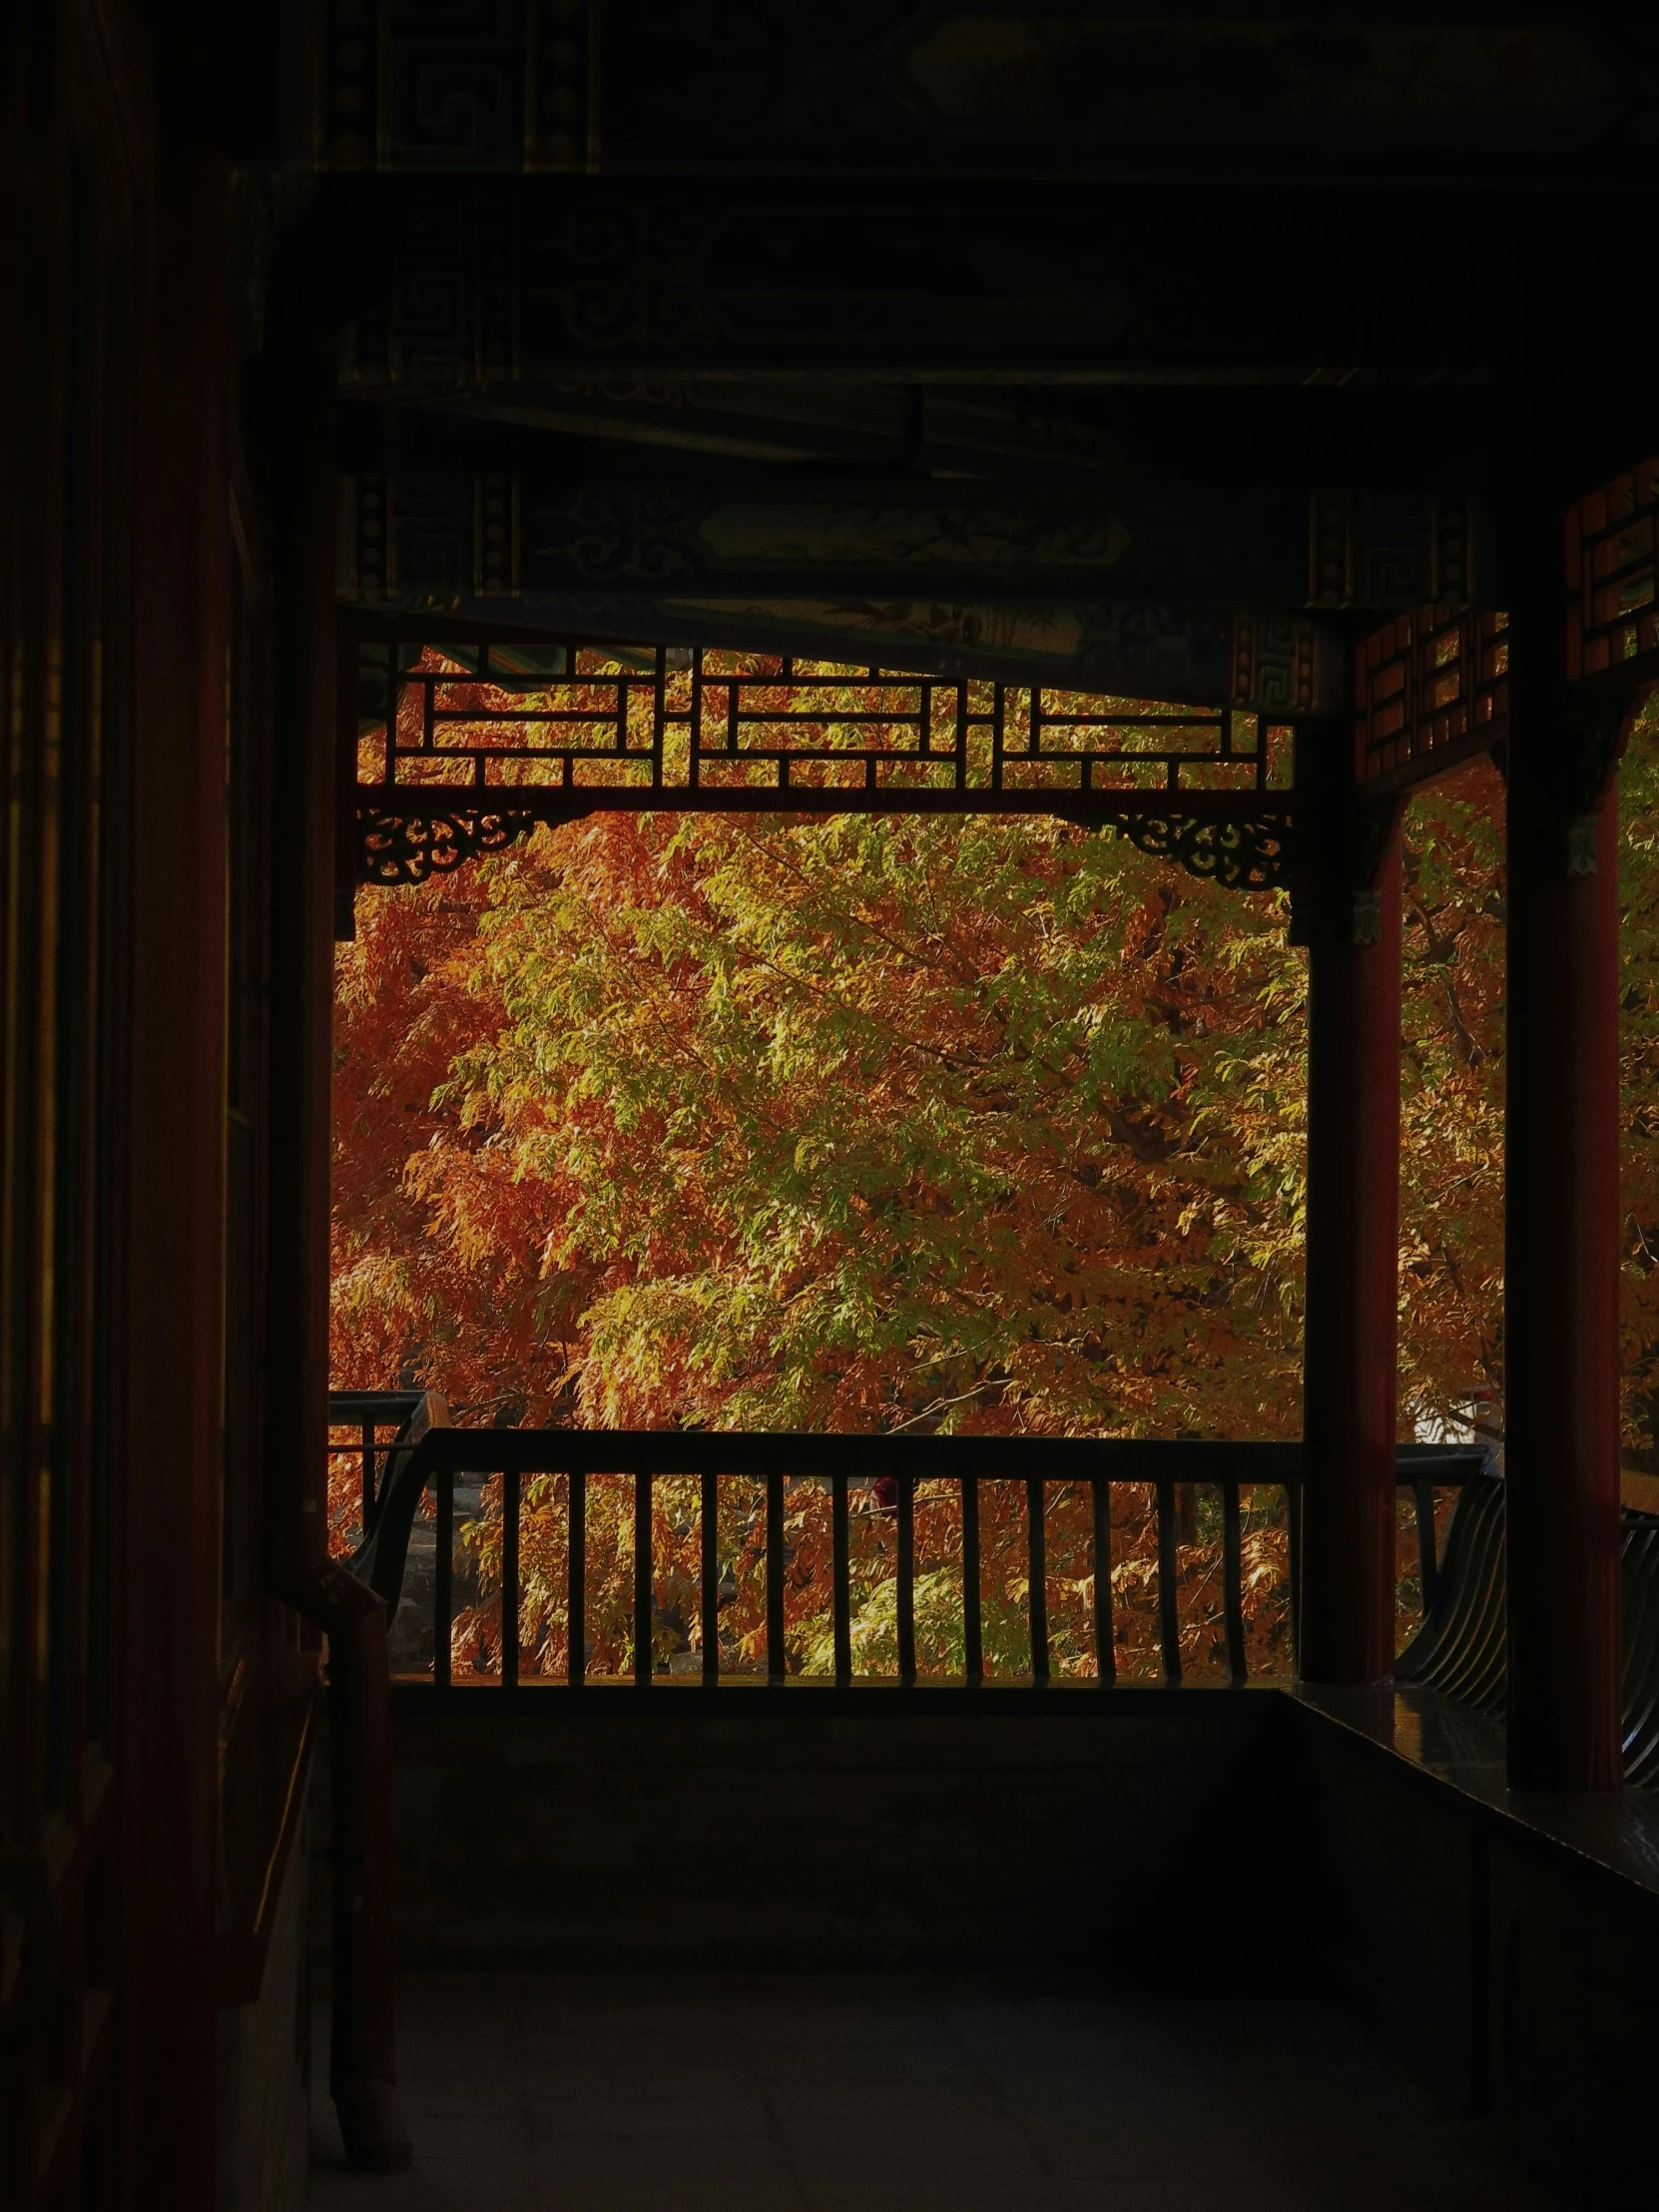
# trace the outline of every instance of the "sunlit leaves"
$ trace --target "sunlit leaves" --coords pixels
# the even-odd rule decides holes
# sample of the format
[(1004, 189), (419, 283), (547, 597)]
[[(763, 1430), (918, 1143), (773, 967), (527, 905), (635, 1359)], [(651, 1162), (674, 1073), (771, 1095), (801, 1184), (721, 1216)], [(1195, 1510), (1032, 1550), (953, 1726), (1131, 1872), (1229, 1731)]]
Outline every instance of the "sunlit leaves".
[[(361, 898), (363, 936), (341, 955), (336, 1025), (335, 1380), (345, 1385), (432, 1381), (470, 1417), (615, 1424), (1265, 1436), (1299, 1431), (1307, 958), (1287, 943), (1283, 902), (1201, 884), (1112, 838), (1041, 821), (607, 817), (563, 829), (437, 886)], [(1400, 1287), (1401, 1420), (1458, 1418), (1479, 1391), (1501, 1424), (1502, 786), (1484, 765), (1412, 803), (1406, 821)], [(1624, 768), (1627, 1359), (1632, 1442), (1651, 1443), (1659, 1266), (1659, 787), (1641, 740)], [(525, 1635), (557, 1637), (557, 1513), (524, 1536), (540, 1613)], [(1150, 1523), (1141, 1515), (1117, 1564), (1123, 1605), (1148, 1603)], [(1087, 1579), (1081, 1536), (1057, 1528), (1049, 1556), (1058, 1584)], [(893, 1633), (879, 1576), (854, 1636), (884, 1653)], [(1279, 1587), (1282, 1535), (1247, 1535), (1251, 1576)], [(730, 1614), (735, 1652), (755, 1654), (748, 1597)], [(824, 1507), (805, 1500), (800, 1557), (815, 1558)], [(933, 1562), (926, 1605), (951, 1588), (949, 1563)], [(620, 1665), (625, 1641), (620, 1613), (600, 1639)]]

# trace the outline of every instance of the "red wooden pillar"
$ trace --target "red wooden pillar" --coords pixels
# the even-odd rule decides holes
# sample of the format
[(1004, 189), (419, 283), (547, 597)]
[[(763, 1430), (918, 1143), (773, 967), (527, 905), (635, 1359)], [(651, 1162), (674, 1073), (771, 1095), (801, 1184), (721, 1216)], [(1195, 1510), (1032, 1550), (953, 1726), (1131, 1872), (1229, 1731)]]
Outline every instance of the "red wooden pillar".
[(1332, 820), (1326, 894), (1316, 912), (1310, 945), (1303, 1535), (1299, 1672), (1310, 1682), (1370, 1684), (1391, 1676), (1394, 1653), (1394, 1488), (1400, 1037), (1401, 881), (1398, 818), (1390, 824), (1372, 893), (1352, 891), (1353, 876), (1338, 866), (1346, 842)]
[(1517, 1789), (1610, 1790), (1620, 1783), (1618, 1572), (1619, 1522), (1619, 1152), (1617, 796), (1609, 746), (1570, 740), (1564, 711), (1559, 550), (1552, 535), (1511, 597), (1508, 800), (1505, 1398), (1509, 1780)]

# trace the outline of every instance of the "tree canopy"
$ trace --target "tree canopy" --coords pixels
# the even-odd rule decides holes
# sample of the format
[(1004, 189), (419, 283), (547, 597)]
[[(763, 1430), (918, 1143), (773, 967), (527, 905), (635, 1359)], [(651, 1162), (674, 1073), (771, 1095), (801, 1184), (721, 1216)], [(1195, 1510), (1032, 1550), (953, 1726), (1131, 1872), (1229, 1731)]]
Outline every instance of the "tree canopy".
[[(1046, 820), (611, 816), (541, 832), (512, 853), (411, 890), (362, 897), (359, 939), (338, 958), (333, 1345), (338, 1385), (431, 1382), (475, 1419), (616, 1425), (1280, 1437), (1299, 1432), (1307, 956), (1288, 942), (1285, 900), (1198, 881), (1111, 836)], [(1400, 1291), (1401, 1422), (1501, 1422), (1502, 785), (1482, 763), (1412, 802), (1406, 825)], [(1625, 780), (1627, 1322), (1630, 1445), (1649, 1448), (1654, 1401), (1655, 1053), (1659, 1048), (1659, 868), (1649, 760), (1638, 746)]]

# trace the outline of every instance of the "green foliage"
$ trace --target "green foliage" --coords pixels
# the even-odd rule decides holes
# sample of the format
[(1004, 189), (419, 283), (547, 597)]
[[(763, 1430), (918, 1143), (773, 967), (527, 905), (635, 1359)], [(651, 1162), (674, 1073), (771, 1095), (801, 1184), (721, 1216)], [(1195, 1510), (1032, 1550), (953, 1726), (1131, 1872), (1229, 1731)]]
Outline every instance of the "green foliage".
[[(522, 1189), (575, 1195), (535, 1224), (545, 1280), (601, 1271), (584, 1319), (582, 1401), (590, 1418), (779, 1426), (1012, 1425), (1133, 1432), (1240, 1418), (1279, 1420), (1267, 1360), (1294, 1360), (1294, 1178), (1271, 1116), (1237, 1110), (1238, 1044), (1280, 1020), (1282, 923), (1273, 909), (1173, 876), (1129, 847), (1050, 825), (853, 819), (789, 827), (693, 819), (679, 826), (606, 823), (497, 867), (469, 987), (503, 1009), (507, 1025), (458, 1059), (441, 1104), (506, 1154)], [(412, 1172), (454, 1235), (469, 1219), (448, 1158), (432, 1155)]]
[[(1283, 901), (1201, 884), (1113, 839), (1046, 821), (605, 817), (558, 830), (448, 883), (366, 899), (362, 939), (341, 953), (336, 1087), (335, 1371), (342, 1384), (429, 1380), (473, 1418), (652, 1426), (1266, 1436), (1299, 1431), (1306, 957), (1287, 943)], [(1406, 822), (1400, 1288), (1402, 1422), (1462, 1419), (1475, 1395), (1501, 1429), (1502, 787), (1485, 764), (1412, 802)], [(1624, 772), (1627, 1437), (1652, 1449), (1659, 1239), (1659, 813), (1651, 746), (1640, 733)], [(631, 1667), (632, 1502), (598, 1484), (589, 1495), (589, 1631), (596, 1671)], [(563, 1667), (564, 1478), (526, 1499), (524, 1643), (540, 1664)], [(791, 1664), (827, 1665), (828, 1502), (806, 1484), (791, 1490)], [(1049, 1602), (1058, 1672), (1091, 1667), (1089, 1534), (1076, 1500), (1051, 1499)], [(960, 1584), (951, 1499), (918, 1500), (918, 1633), (941, 1669), (960, 1665)], [(658, 1660), (696, 1641), (697, 1514), (665, 1483), (654, 1530)], [(1023, 1506), (986, 1499), (986, 1663), (1012, 1671), (1024, 1650)], [(854, 1663), (895, 1664), (889, 1529), (878, 1503), (855, 1489)], [(1114, 1592), (1127, 1669), (1154, 1664), (1151, 1501), (1125, 1493), (1114, 1533)], [(755, 1515), (721, 1531), (723, 1649), (731, 1665), (759, 1664), (765, 1627)], [(1284, 1659), (1284, 1531), (1266, 1510), (1246, 1520), (1256, 1656)], [(1215, 1540), (1202, 1496), (1187, 1517), (1181, 1563), (1190, 1654), (1213, 1658), (1220, 1637)], [(471, 1531), (486, 1594), (499, 1567), (489, 1512)]]

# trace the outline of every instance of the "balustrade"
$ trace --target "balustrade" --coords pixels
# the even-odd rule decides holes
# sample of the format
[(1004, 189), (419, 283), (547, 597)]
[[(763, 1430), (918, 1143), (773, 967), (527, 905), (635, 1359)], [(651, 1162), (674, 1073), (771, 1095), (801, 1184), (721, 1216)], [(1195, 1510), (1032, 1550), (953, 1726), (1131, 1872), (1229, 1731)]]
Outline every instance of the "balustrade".
[[(1299, 1442), (455, 1428), (431, 1420), (417, 1393), (339, 1393), (331, 1402), (336, 1464), (354, 1466), (365, 1512), (355, 1561), (394, 1613), (403, 1599), (411, 1535), (425, 1514), (432, 1524), (433, 1569), (418, 1628), (432, 1655), (421, 1676), (440, 1692), (472, 1684), (647, 1691), (676, 1681), (680, 1671), (662, 1652), (662, 1542), (652, 1516), (663, 1485), (685, 1484), (675, 1508), (696, 1516), (695, 1590), (677, 1627), (688, 1643), (680, 1661), (706, 1689), (817, 1684), (837, 1689), (1111, 1686), (1118, 1677), (1126, 1610), (1112, 1577), (1113, 1498), (1130, 1491), (1149, 1504), (1156, 1599), (1148, 1670), (1173, 1687), (1189, 1672), (1180, 1560), (1193, 1554), (1183, 1506), (1206, 1491), (1219, 1504), (1219, 1544), (1205, 1583), (1220, 1583), (1205, 1612), (1228, 1682), (1249, 1679), (1247, 1538), (1271, 1529), (1283, 1546), (1283, 1583), (1294, 1641), (1303, 1465)], [(1397, 1483), (1415, 1534), (1415, 1571), (1425, 1608), (1437, 1597), (1436, 1502), (1480, 1474), (1488, 1459), (1480, 1446), (1402, 1445), (1397, 1454)], [(591, 1649), (596, 1485), (624, 1484), (623, 1511), (602, 1516), (614, 1574), (632, 1583), (621, 1666), (596, 1666)], [(1070, 1620), (1063, 1660), (1051, 1624), (1051, 1528), (1085, 1526), (1087, 1559), (1072, 1558), (1064, 1587), (1086, 1612), (1086, 1632)], [(457, 1537), (464, 1522), (489, 1555), (466, 1662), (455, 1657)], [(790, 1512), (812, 1494), (829, 1525), (828, 1574), (810, 1586), (795, 1575)], [(750, 1654), (722, 1653), (721, 1612), (735, 1597), (732, 1552), (760, 1570)], [(555, 1522), (554, 1588), (530, 1595), (524, 1543), (527, 1510), (539, 1533)], [(997, 1655), (987, 1654), (986, 1579), (993, 1564), (986, 1501), (1002, 1499), (995, 1610)], [(866, 1664), (871, 1617), (877, 1618), (884, 1669)], [(918, 1518), (924, 1523), (929, 1558), (918, 1576)], [(950, 1651), (943, 1655), (938, 1625), (942, 1587)], [(918, 1645), (918, 1581), (930, 1616)], [(678, 1536), (689, 1561), (693, 1526), (688, 1517)], [(854, 1592), (853, 1531), (864, 1551)]]

